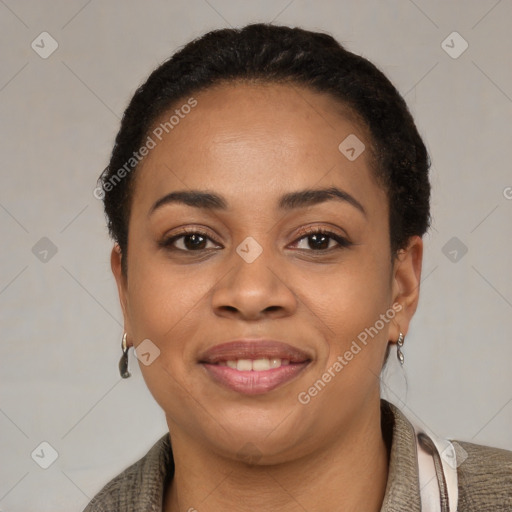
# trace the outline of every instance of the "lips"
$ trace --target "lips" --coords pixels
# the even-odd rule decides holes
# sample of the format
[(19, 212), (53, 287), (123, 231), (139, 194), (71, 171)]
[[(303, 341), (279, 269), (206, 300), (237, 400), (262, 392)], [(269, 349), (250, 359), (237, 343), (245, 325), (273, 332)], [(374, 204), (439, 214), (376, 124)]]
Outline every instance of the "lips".
[(253, 395), (265, 393), (277, 388), (293, 379), (306, 368), (313, 358), (304, 351), (283, 342), (272, 340), (252, 340), (237, 340), (215, 346), (205, 351), (199, 358), (199, 363), (205, 368), (208, 375), (216, 382), (236, 392)]

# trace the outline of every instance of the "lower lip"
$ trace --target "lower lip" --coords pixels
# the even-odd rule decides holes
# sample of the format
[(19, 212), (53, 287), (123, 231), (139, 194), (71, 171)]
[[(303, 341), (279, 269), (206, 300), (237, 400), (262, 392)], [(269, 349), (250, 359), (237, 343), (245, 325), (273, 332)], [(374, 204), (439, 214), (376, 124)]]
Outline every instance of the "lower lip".
[(295, 378), (301, 372), (306, 368), (308, 362), (302, 363), (292, 363), (277, 368), (261, 371), (241, 371), (225, 366), (203, 363), (202, 364), (210, 376), (219, 383), (232, 390), (243, 394), (252, 395), (262, 394), (271, 391)]

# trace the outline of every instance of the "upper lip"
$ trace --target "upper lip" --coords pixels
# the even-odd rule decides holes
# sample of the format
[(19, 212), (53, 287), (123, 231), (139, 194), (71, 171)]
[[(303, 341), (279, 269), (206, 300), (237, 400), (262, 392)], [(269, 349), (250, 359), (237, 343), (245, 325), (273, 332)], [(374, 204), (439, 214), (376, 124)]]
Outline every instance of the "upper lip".
[(269, 339), (240, 339), (216, 345), (203, 352), (199, 358), (199, 362), (204, 363), (213, 364), (223, 361), (243, 359), (279, 358), (288, 360), (292, 363), (301, 363), (309, 361), (313, 358), (304, 351), (292, 346), (285, 342)]

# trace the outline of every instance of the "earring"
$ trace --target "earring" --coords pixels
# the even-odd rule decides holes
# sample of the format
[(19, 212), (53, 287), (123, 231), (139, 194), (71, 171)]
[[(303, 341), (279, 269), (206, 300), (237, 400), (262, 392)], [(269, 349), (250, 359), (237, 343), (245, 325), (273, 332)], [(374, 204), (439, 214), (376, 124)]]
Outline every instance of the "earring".
[(403, 347), (404, 343), (404, 338), (405, 340), (403, 333), (400, 332), (399, 335), (397, 342), (397, 357), (401, 365), (405, 364), (404, 363), (404, 357), (403, 353), (401, 349)]
[(131, 374), (128, 370), (128, 352), (129, 348), (127, 345), (127, 333), (125, 332), (122, 338), (122, 343), (121, 345), (123, 354), (122, 355), (119, 362), (119, 368), (120, 374), (122, 378), (127, 378), (131, 376)]

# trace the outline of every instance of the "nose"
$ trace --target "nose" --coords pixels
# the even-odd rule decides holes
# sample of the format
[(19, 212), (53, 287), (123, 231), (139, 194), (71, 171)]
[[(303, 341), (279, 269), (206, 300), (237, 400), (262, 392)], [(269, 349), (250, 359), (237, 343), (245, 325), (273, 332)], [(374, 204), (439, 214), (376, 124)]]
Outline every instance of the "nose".
[(266, 318), (279, 318), (292, 315), (297, 310), (297, 300), (296, 296), (287, 283), (285, 274), (275, 258), (270, 255), (271, 250), (265, 249), (258, 258), (251, 262), (247, 262), (236, 253), (230, 262), (233, 266), (215, 286), (212, 298), (212, 306), (216, 315), (226, 317), (237, 317), (241, 319), (254, 321)]

